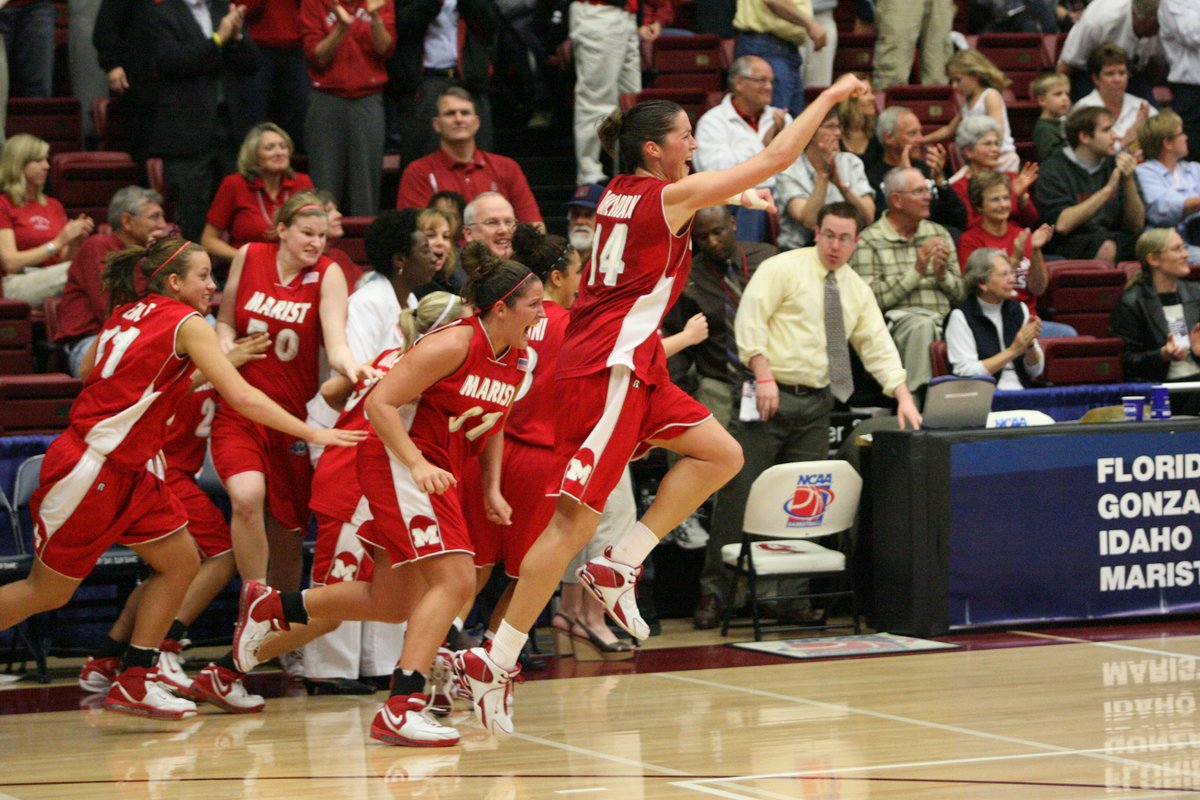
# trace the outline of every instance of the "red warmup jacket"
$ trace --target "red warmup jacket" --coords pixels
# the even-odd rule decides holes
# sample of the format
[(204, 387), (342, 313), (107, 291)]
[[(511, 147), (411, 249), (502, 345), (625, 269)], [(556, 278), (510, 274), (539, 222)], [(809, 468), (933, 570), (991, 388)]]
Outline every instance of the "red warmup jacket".
[(338, 22), (330, 0), (301, 0), (300, 23), (304, 52), (313, 89), (352, 99), (382, 92), (388, 79), (385, 63), (395, 50), (396, 34), (393, 3), (385, 3), (378, 13), (393, 42), (385, 54), (375, 54), (371, 40), (371, 22), (362, 0), (348, 0), (341, 5), (353, 16), (353, 23), (340, 42), (328, 66), (322, 70), (316, 66), (315, 51), (317, 46), (333, 29)]

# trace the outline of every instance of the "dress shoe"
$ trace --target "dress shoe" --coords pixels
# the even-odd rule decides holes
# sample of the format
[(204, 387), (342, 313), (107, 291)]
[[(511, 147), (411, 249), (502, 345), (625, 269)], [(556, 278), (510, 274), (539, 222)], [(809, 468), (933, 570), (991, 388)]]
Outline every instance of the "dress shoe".
[(722, 602), (716, 594), (707, 594), (702, 597), (693, 615), (693, 627), (698, 630), (708, 630), (716, 628), (721, 624), (723, 613)]
[(518, 662), (524, 672), (544, 670), (547, 664), (545, 659), (533, 651), (528, 641), (518, 658)]

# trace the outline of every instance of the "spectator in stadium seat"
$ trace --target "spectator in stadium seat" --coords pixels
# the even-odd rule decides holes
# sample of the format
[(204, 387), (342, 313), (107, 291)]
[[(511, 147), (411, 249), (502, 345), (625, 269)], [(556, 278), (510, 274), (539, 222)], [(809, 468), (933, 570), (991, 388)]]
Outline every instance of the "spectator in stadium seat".
[(54, 343), (66, 348), (70, 374), (79, 377), (82, 358), (110, 315), (109, 298), (102, 286), (101, 276), (106, 256), (132, 246), (145, 247), (152, 238), (162, 238), (168, 229), (162, 206), (163, 199), (158, 192), (140, 186), (128, 186), (117, 191), (109, 202), (107, 220), (113, 232), (95, 234), (85, 240), (70, 263), (59, 313), (60, 326)]
[(17, 134), (9, 139), (0, 153), (0, 265), (3, 269), (3, 295), (9, 299), (23, 301), (39, 308), (45, 298), (62, 294), (69, 263), (83, 241), (93, 230), (94, 222), (84, 214), (69, 221), (61, 203), (43, 192), (50, 169), (48, 143), (28, 134)]
[(967, 299), (950, 313), (946, 325), (946, 336), (948, 359), (954, 374), (965, 377), (996, 377), (998, 390), (1017, 390), (1028, 388), (1044, 369), (1044, 356), (1037, 340), (1041, 330), (1041, 319), (1031, 315), (1025, 304), (1012, 298), (1015, 282), (1012, 264), (1003, 250), (985, 247), (975, 250), (966, 262), (964, 280)]
[(459, 252), (452, 234), (454, 222), (447, 213), (434, 207), (421, 210), (418, 220), (418, 228), (424, 233), (429, 244), (434, 263), (435, 270), (432, 282), (423, 287), (418, 293), (421, 297), (433, 291), (448, 291), (457, 295), (466, 281), (467, 275), (459, 263)]
[(158, 79), (154, 65), (153, 0), (102, 0), (95, 21), (92, 38), (100, 66), (105, 70), (112, 104), (108, 116), (115, 123), (119, 119), (128, 137), (130, 153), (135, 161), (143, 164), (149, 156), (158, 99)]
[[(697, 122), (696, 133), (697, 148), (692, 155), (696, 170), (717, 170), (729, 168), (746, 160), (762, 150), (791, 120), (791, 115), (784, 109), (773, 107), (771, 102), (775, 77), (771, 64), (759, 56), (750, 55), (737, 58), (729, 69), (728, 84), (730, 90), (718, 105), (705, 112)], [(766, 211), (739, 207), (734, 212), (744, 241), (766, 241), (769, 233)], [(771, 176), (757, 188), (773, 189), (776, 178)]]
[(494, 253), (502, 258), (511, 258), (512, 250), (512, 237), (518, 223), (511, 203), (499, 192), (483, 192), (467, 205), (463, 215), (464, 229), (464, 237), (467, 242), (478, 240), (483, 241)]
[[(1176, 230), (1168, 228), (1156, 228), (1145, 232), (1137, 240), (1136, 253), (1142, 269), (1119, 299), (1110, 316), (1108, 333), (1124, 341), (1123, 365), (1126, 381), (1192, 381), (1200, 379), (1200, 284), (1190, 280), (1186, 246)], [(1173, 397), (1173, 404), (1186, 403), (1185, 413), (1195, 413), (1200, 405), (1200, 395), (1190, 394)]]
[(481, 125), (474, 101), (465, 89), (450, 86), (437, 100), (437, 113), (432, 122), (433, 129), (438, 133), (440, 145), (438, 150), (409, 164), (402, 174), (396, 204), (397, 208), (425, 208), (434, 194), (444, 190), (456, 191), (469, 201), (486, 192), (497, 192), (505, 197), (516, 210), (519, 222), (533, 223), (544, 231), (545, 227), (536, 201), (521, 168), (513, 159), (485, 151), (477, 146), (476, 136)]
[(1088, 69), (1095, 89), (1076, 103), (1072, 110), (1087, 107), (1105, 107), (1114, 118), (1113, 129), (1123, 149), (1136, 142), (1140, 123), (1158, 113), (1147, 100), (1127, 92), (1129, 77), (1129, 59), (1123, 48), (1112, 44), (1105, 44), (1093, 51), (1088, 58)]
[(882, 112), (876, 122), (876, 136), (881, 146), (873, 157), (870, 150), (864, 158), (864, 169), (877, 198), (876, 207), (877, 218), (888, 208), (882, 189), (884, 176), (895, 167), (911, 167), (920, 171), (925, 178), (932, 182), (934, 194), (931, 204), (930, 221), (957, 231), (963, 230), (967, 224), (967, 213), (964, 201), (948, 185), (946, 170), (946, 150), (941, 144), (924, 146), (921, 124), (914, 112), (902, 106), (892, 106)]
[[(1158, 14), (1159, 0), (1090, 0), (1077, 23), (1073, 25), (1064, 42), (1056, 69), (1071, 78), (1071, 99), (1078, 100), (1093, 90), (1086, 60), (1094, 50), (1104, 44), (1115, 44), (1123, 48), (1131, 60), (1130, 88), (1134, 94), (1145, 97), (1151, 96), (1153, 85), (1158, 81), (1163, 61), (1163, 45), (1160, 40)], [(1186, 0), (1179, 4), (1178, 14), (1182, 17), (1196, 9)]]
[(463, 231), (463, 217), (467, 203), (466, 199), (457, 192), (445, 190), (436, 193), (431, 197), (426, 207), (438, 210), (447, 216), (451, 224), (450, 239), (457, 246), (461, 246)]
[(915, 392), (928, 383), (932, 376), (928, 347), (933, 341), (941, 338), (946, 315), (963, 298), (963, 286), (952, 239), (945, 228), (929, 221), (931, 190), (922, 174), (914, 168), (899, 167), (889, 172), (883, 183), (888, 210), (879, 220), (864, 230), (850, 264), (871, 288), (884, 314), (906, 370), (908, 390)]
[(487, 0), (405, 0), (396, 3), (397, 27), (400, 38), (394, 56), (388, 61), (389, 83), (385, 97), (388, 111), (388, 152), (401, 152), (404, 166), (437, 150), (439, 143), (437, 135), (429, 121), (438, 115), (439, 97), (449, 87), (462, 87), (473, 99), (480, 124), (477, 138), (482, 149), (492, 149), (493, 131), (489, 93), (498, 37), (503, 26), (496, 4)]
[(1146, 207), (1146, 222), (1150, 227), (1174, 227), (1183, 238), (1188, 247), (1190, 263), (1200, 263), (1200, 163), (1185, 160), (1189, 146), (1189, 138), (1178, 115), (1172, 109), (1168, 109), (1146, 122), (1139, 133), (1139, 142), (1146, 160), (1134, 169)]
[(856, 155), (840, 151), (841, 125), (837, 108), (831, 110), (796, 162), (777, 176), (774, 197), (780, 213), (780, 234), (777, 242), (782, 251), (802, 247), (811, 241), (818, 214), (827, 204), (844, 200), (853, 205), (864, 220), (873, 220), (875, 216), (874, 191), (866, 177), (862, 162)]
[(307, 174), (294, 171), (290, 163), (295, 146), (290, 136), (282, 127), (270, 122), (254, 125), (246, 135), (238, 152), (237, 171), (223, 178), (207, 214), (201, 244), (212, 256), (232, 261), (241, 245), (251, 242), (275, 241), (276, 235), (273, 220), (278, 209), (296, 192), (313, 189), (313, 182)]
[(380, 209), (380, 188), (386, 128), (383, 93), (388, 77), (385, 64), (397, 45), (393, 3), (388, 0), (300, 0), (301, 32), (311, 86), (306, 123), (306, 138), (313, 183), (332, 192), (343, 212), (353, 216), (373, 216)]
[(878, 116), (878, 109), (869, 73), (855, 73), (868, 88), (861, 95), (844, 100), (838, 104), (838, 113), (842, 126), (842, 136), (841, 147), (843, 151), (853, 153), (863, 159), (864, 163), (868, 160), (878, 160), (882, 154), (882, 146), (876, 135)]
[(52, 0), (11, 0), (0, 8), (0, 35), (4, 38), (8, 55), (12, 96), (17, 97), (46, 98), (51, 97), (55, 46), (55, 8)]
[[(979, 217), (978, 211), (972, 206), (969, 196), (969, 179), (976, 173), (982, 171), (999, 171), (1000, 153), (1000, 127), (992, 118), (980, 116), (964, 119), (956, 131), (956, 144), (960, 149), (966, 162), (963, 168), (950, 178), (950, 187), (959, 197), (967, 209), (967, 228), (977, 224)], [(1040, 220), (1040, 215), (1031, 197), (1030, 189), (1037, 177), (1039, 168), (1037, 162), (1027, 162), (1019, 172), (1003, 172), (1011, 180), (1012, 219), (1024, 227), (1036, 227)]]
[(205, 218), (219, 178), (232, 170), (238, 143), (233, 134), (233, 83), (259, 69), (259, 53), (252, 40), (244, 34), (244, 6), (232, 5), (226, 0), (212, 0), (210, 5), (194, 6), (185, 0), (165, 0), (152, 6), (152, 25), (155, 63), (159, 77), (158, 103), (150, 146), (151, 154), (163, 158), (163, 172), (169, 195), (175, 202), (175, 220), (187, 240), (199, 241)]
[(605, 189), (602, 184), (592, 183), (577, 187), (573, 196), (565, 205), (568, 217), (568, 241), (580, 253), (582, 263), (587, 264), (589, 260), (596, 227), (596, 212), (599, 201)]
[(1054, 225), (1055, 234), (1046, 251), (1067, 258), (1094, 258), (1114, 262), (1133, 258), (1135, 239), (1145, 224), (1145, 210), (1134, 173), (1136, 159), (1126, 151), (1112, 155), (1116, 143), (1111, 113), (1102, 108), (1091, 107), (1072, 112), (1064, 127), (1069, 145), (1053, 154), (1042, 163), (1034, 194), (1046, 222)]

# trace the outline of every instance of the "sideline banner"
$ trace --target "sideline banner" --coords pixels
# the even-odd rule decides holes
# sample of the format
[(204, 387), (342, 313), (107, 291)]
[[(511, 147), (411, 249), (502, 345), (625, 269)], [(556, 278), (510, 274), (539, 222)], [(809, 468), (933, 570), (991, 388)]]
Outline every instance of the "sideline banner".
[(954, 442), (950, 444), (949, 625), (957, 627), (1200, 611), (1200, 431), (1177, 430), (1165, 437), (1162, 432), (1059, 435)]

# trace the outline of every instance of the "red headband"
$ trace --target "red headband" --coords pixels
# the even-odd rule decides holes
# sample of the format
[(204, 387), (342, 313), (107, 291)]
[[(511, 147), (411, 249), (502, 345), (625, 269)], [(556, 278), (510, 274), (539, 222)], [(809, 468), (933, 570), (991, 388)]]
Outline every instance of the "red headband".
[(170, 256), (150, 274), (147, 280), (152, 280), (160, 272), (175, 258), (185, 249), (193, 243), (189, 241), (184, 241), (184, 243)]
[(531, 271), (523, 278), (511, 289), (496, 302), (504, 302), (526, 282), (534, 275)]

